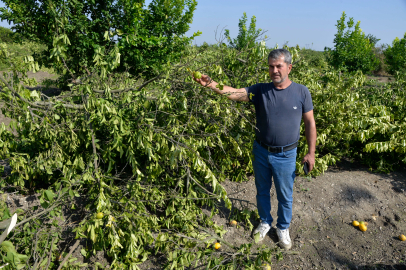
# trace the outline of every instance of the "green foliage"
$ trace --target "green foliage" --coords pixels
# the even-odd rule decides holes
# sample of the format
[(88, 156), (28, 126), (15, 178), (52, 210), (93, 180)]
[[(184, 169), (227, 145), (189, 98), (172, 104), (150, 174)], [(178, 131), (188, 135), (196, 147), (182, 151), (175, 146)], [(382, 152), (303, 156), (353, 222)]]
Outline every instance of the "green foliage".
[(380, 40), (380, 39), (375, 36), (371, 34), (369, 34), (364, 37), (368, 40), (369, 40), (370, 43), (375, 47)]
[(237, 38), (233, 39), (230, 36), (229, 30), (227, 28), (225, 31), (224, 35), (226, 38), (228, 42), (230, 47), (233, 48), (237, 49), (239, 51), (248, 48), (252, 48), (256, 45), (256, 41), (259, 36), (261, 35), (262, 29), (256, 29), (256, 17), (252, 16), (250, 24), (248, 30), (246, 25), (247, 21), (247, 16), (245, 12), (244, 12), (242, 17), (239, 21), (239, 32)]
[(242, 222), (246, 224), (247, 224), (248, 230), (248, 231), (252, 231), (254, 227), (252, 223), (251, 224), (251, 220), (259, 220), (259, 215), (257, 210), (250, 211), (250, 210), (246, 208), (241, 211), (241, 210), (234, 208), (233, 208), (230, 214), (230, 220), (235, 220), (238, 222)]
[(5, 8), (0, 8), (0, 19), (13, 22), (15, 31), (27, 39), (40, 42), (50, 49), (37, 57), (41, 64), (48, 64), (53, 66), (57, 72), (68, 72), (77, 77), (81, 75), (101, 71), (103, 75), (121, 64), (121, 69), (127, 69), (133, 74), (143, 73), (149, 76), (160, 71), (162, 65), (170, 61), (174, 61), (179, 58), (183, 49), (198, 33), (189, 38), (182, 36), (188, 31), (197, 2), (193, 0), (155, 0), (150, 3), (148, 8), (144, 7), (144, 0), (96, 1), (92, 0), (82, 1), (70, 1), (44, 0), (38, 1), (12, 0), (5, 0)]
[(6, 264), (4, 268), (6, 270), (16, 269), (20, 269), (24, 268), (25, 264), (25, 263), (28, 259), (28, 256), (20, 254), (16, 251), (14, 245), (9, 241), (3, 241), (0, 245), (0, 255), (2, 263)]
[(14, 35), (13, 31), (8, 28), (2, 27), (0, 25), (0, 42), (9, 43), (10, 43), (14, 42)]
[(315, 51), (311, 49), (301, 49), (300, 52), (301, 59), (305, 61), (309, 64), (309, 66), (320, 69), (323, 69), (327, 67), (327, 64), (325, 55), (323, 51)]
[(372, 35), (366, 36), (360, 27), (360, 20), (355, 25), (354, 19), (351, 17), (346, 23), (346, 15), (344, 11), (337, 23), (337, 32), (335, 35), (334, 44), (334, 48), (325, 48), (328, 63), (337, 69), (344, 69), (351, 72), (360, 70), (365, 73), (375, 70), (379, 63), (379, 62), (374, 53), (374, 40), (370, 39)]
[[(404, 139), (406, 135), (405, 123), (401, 120), (406, 117), (405, 103), (406, 99), (406, 94), (403, 89), (406, 85), (406, 80), (398, 75), (396, 82), (386, 84), (380, 87), (370, 87), (364, 75), (359, 71), (353, 74), (349, 73), (340, 74), (336, 71), (331, 69), (321, 74), (316, 70), (307, 68), (307, 64), (302, 62), (293, 69), (292, 79), (298, 82), (304, 84), (311, 89), (312, 98), (315, 106), (314, 111), (318, 135), (317, 140), (318, 149), (315, 169), (314, 173), (318, 174), (323, 172), (329, 165), (344, 157), (360, 161), (370, 166), (371, 170), (375, 169), (382, 172), (388, 172), (402, 166), (406, 161), (406, 143)], [(298, 153), (299, 162), (307, 151), (307, 147), (304, 136), (301, 136), (298, 149), (304, 149)], [(297, 167), (302, 174), (302, 167), (298, 161)], [(305, 129), (302, 123), (301, 132)]]
[[(94, 75), (72, 84), (69, 92), (56, 97), (46, 97), (40, 92), (27, 90), (22, 84), (16, 83), (18, 78), (0, 76), (3, 91), (0, 95), (6, 103), (3, 114), (19, 121), (11, 124), (14, 134), (4, 125), (0, 127), (0, 159), (7, 158), (13, 170), (10, 176), (0, 183), (3, 189), (17, 188), (27, 192), (31, 190), (41, 190), (41, 216), (15, 229), (13, 241), (18, 242), (19, 251), (29, 257), (27, 265), (34, 265), (33, 254), (39, 258), (51, 258), (53, 263), (56, 257), (54, 246), (60, 241), (62, 229), (70, 220), (63, 221), (62, 225), (56, 227), (55, 220), (61, 217), (62, 205), (72, 209), (80, 208), (81, 214), (73, 229), (75, 238), (88, 238), (91, 244), (81, 254), (88, 257), (103, 249), (111, 259), (111, 269), (136, 268), (153, 254), (160, 254), (166, 257), (166, 269), (180, 269), (194, 265), (218, 266), (225, 269), (237, 264), (242, 264), (253, 269), (264, 261), (270, 262), (275, 250), (252, 247), (251, 243), (238, 246), (227, 244), (223, 237), (226, 230), (213, 222), (211, 218), (217, 211), (215, 201), (222, 200), (228, 208), (232, 205), (221, 183), (226, 177), (238, 181), (246, 180), (246, 173), (252, 173), (251, 158), (251, 146), (254, 129), (252, 124), (253, 112), (251, 108), (238, 103), (230, 103), (226, 97), (209, 92), (194, 83), (188, 69), (196, 70), (204, 61), (199, 61), (212, 57), (216, 59), (221, 51), (198, 60), (191, 67), (187, 63), (196, 58), (198, 47), (189, 47), (184, 52), (185, 59), (176, 65), (163, 67), (166, 71), (160, 80), (156, 78), (147, 82), (133, 78), (128, 73), (110, 74), (104, 78)], [(11, 59), (4, 47), (1, 61), (18, 68), (15, 72), (24, 71), (32, 66), (21, 59)], [(225, 252), (217, 253), (211, 246), (216, 241), (221, 241)], [(20, 214), (21, 219), (28, 220), (35, 208)], [(212, 72), (213, 76), (223, 76), (223, 70), (218, 65)], [(260, 59), (266, 55), (259, 46), (254, 55)], [(212, 210), (210, 215), (206, 215), (202, 210), (203, 206)], [(104, 212), (103, 220), (95, 218), (97, 212)], [(84, 200), (83, 205), (78, 205), (75, 199), (80, 197)], [(248, 52), (240, 57), (254, 57)], [(213, 66), (206, 66), (206, 74)], [(34, 240), (40, 248), (33, 247)], [(20, 65), (11, 65), (19, 60)], [(48, 237), (51, 230), (54, 237)]]
[(385, 61), (387, 65), (387, 69), (390, 74), (394, 75), (398, 72), (406, 74), (406, 32), (404, 36), (402, 39), (396, 38), (393, 42), (391, 47), (389, 44), (387, 48), (384, 52), (385, 57)]
[[(32, 56), (33, 54), (42, 52), (45, 48), (45, 46), (34, 42), (25, 42), (25, 41), (21, 43), (0, 43), (0, 46), (3, 47), (7, 48), (7, 51), (10, 56), (10, 57), (24, 59), (25, 57)], [(0, 70), (8, 70), (10, 67), (10, 63), (9, 63), (4, 62), (0, 63)]]

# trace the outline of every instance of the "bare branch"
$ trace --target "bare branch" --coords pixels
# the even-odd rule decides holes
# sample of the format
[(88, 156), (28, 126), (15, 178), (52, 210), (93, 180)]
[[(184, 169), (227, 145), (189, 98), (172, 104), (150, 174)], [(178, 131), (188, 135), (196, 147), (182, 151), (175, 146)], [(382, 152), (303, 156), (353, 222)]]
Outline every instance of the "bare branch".
[(58, 270), (62, 269), (63, 266), (67, 261), (71, 255), (76, 249), (78, 246), (80, 242), (79, 238), (71, 248), (70, 251), (61, 263), (57, 269)]
[[(132, 90), (136, 90), (139, 91), (150, 83), (158, 79), (162, 74), (161, 72), (159, 75), (145, 82), (140, 86), (136, 89), (135, 88), (131, 88), (115, 90), (109, 91), (113, 94), (127, 92)], [(102, 94), (106, 92), (102, 90), (93, 90), (93, 92), (100, 93)]]

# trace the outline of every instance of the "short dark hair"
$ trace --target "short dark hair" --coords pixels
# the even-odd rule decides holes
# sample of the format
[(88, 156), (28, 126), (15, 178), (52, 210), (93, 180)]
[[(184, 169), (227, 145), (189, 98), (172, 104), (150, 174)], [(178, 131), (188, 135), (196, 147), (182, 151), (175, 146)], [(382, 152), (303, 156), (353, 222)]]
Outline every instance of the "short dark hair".
[(284, 58), (284, 62), (288, 65), (290, 65), (292, 61), (292, 57), (289, 51), (285, 49), (275, 49), (270, 52), (268, 56), (268, 63), (270, 58), (276, 60), (283, 56)]

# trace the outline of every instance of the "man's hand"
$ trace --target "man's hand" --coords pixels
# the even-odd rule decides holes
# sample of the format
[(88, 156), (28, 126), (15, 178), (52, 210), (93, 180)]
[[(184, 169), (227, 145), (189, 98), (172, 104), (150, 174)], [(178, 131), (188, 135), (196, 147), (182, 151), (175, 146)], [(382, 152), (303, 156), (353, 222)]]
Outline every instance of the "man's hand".
[(316, 141), (317, 135), (315, 122), (313, 112), (313, 110), (303, 114), (303, 118), (305, 127), (305, 134), (307, 141), (309, 150), (308, 152), (303, 159), (302, 163), (307, 162), (309, 166), (309, 172), (311, 172), (314, 167), (315, 163), (315, 157)]
[(309, 167), (309, 172), (311, 172), (314, 167), (315, 163), (315, 155), (313, 154), (307, 153), (309, 154), (306, 154), (302, 161), (302, 165), (303, 164), (306, 162), (308, 163)]
[(194, 77), (193, 76), (193, 80), (205, 87), (209, 87), (212, 88), (211, 85), (212, 84), (214, 83), (216, 86), (217, 82), (216, 84), (208, 75), (204, 75), (202, 74), (200, 79), (198, 79)]

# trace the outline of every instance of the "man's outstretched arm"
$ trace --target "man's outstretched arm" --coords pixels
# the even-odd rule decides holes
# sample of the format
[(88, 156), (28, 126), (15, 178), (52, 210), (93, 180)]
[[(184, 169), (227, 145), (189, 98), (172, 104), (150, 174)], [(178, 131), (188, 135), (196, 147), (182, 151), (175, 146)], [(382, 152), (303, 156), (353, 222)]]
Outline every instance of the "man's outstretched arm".
[(203, 76), (199, 79), (194, 78), (195, 81), (202, 85), (202, 86), (211, 88), (212, 90), (218, 94), (222, 94), (222, 95), (226, 94), (228, 99), (236, 101), (242, 101), (249, 102), (249, 99), (245, 88), (242, 88), (238, 89), (228, 86), (224, 85), (223, 90), (221, 90), (215, 87), (219, 84), (213, 80), (208, 76), (206, 75), (201, 75)]
[(315, 157), (316, 141), (317, 137), (316, 126), (313, 113), (313, 110), (303, 114), (303, 119), (305, 127), (305, 135), (307, 140), (308, 146), (308, 152), (303, 159), (302, 163), (307, 162), (309, 165), (309, 171), (310, 171), (314, 168), (315, 162)]

